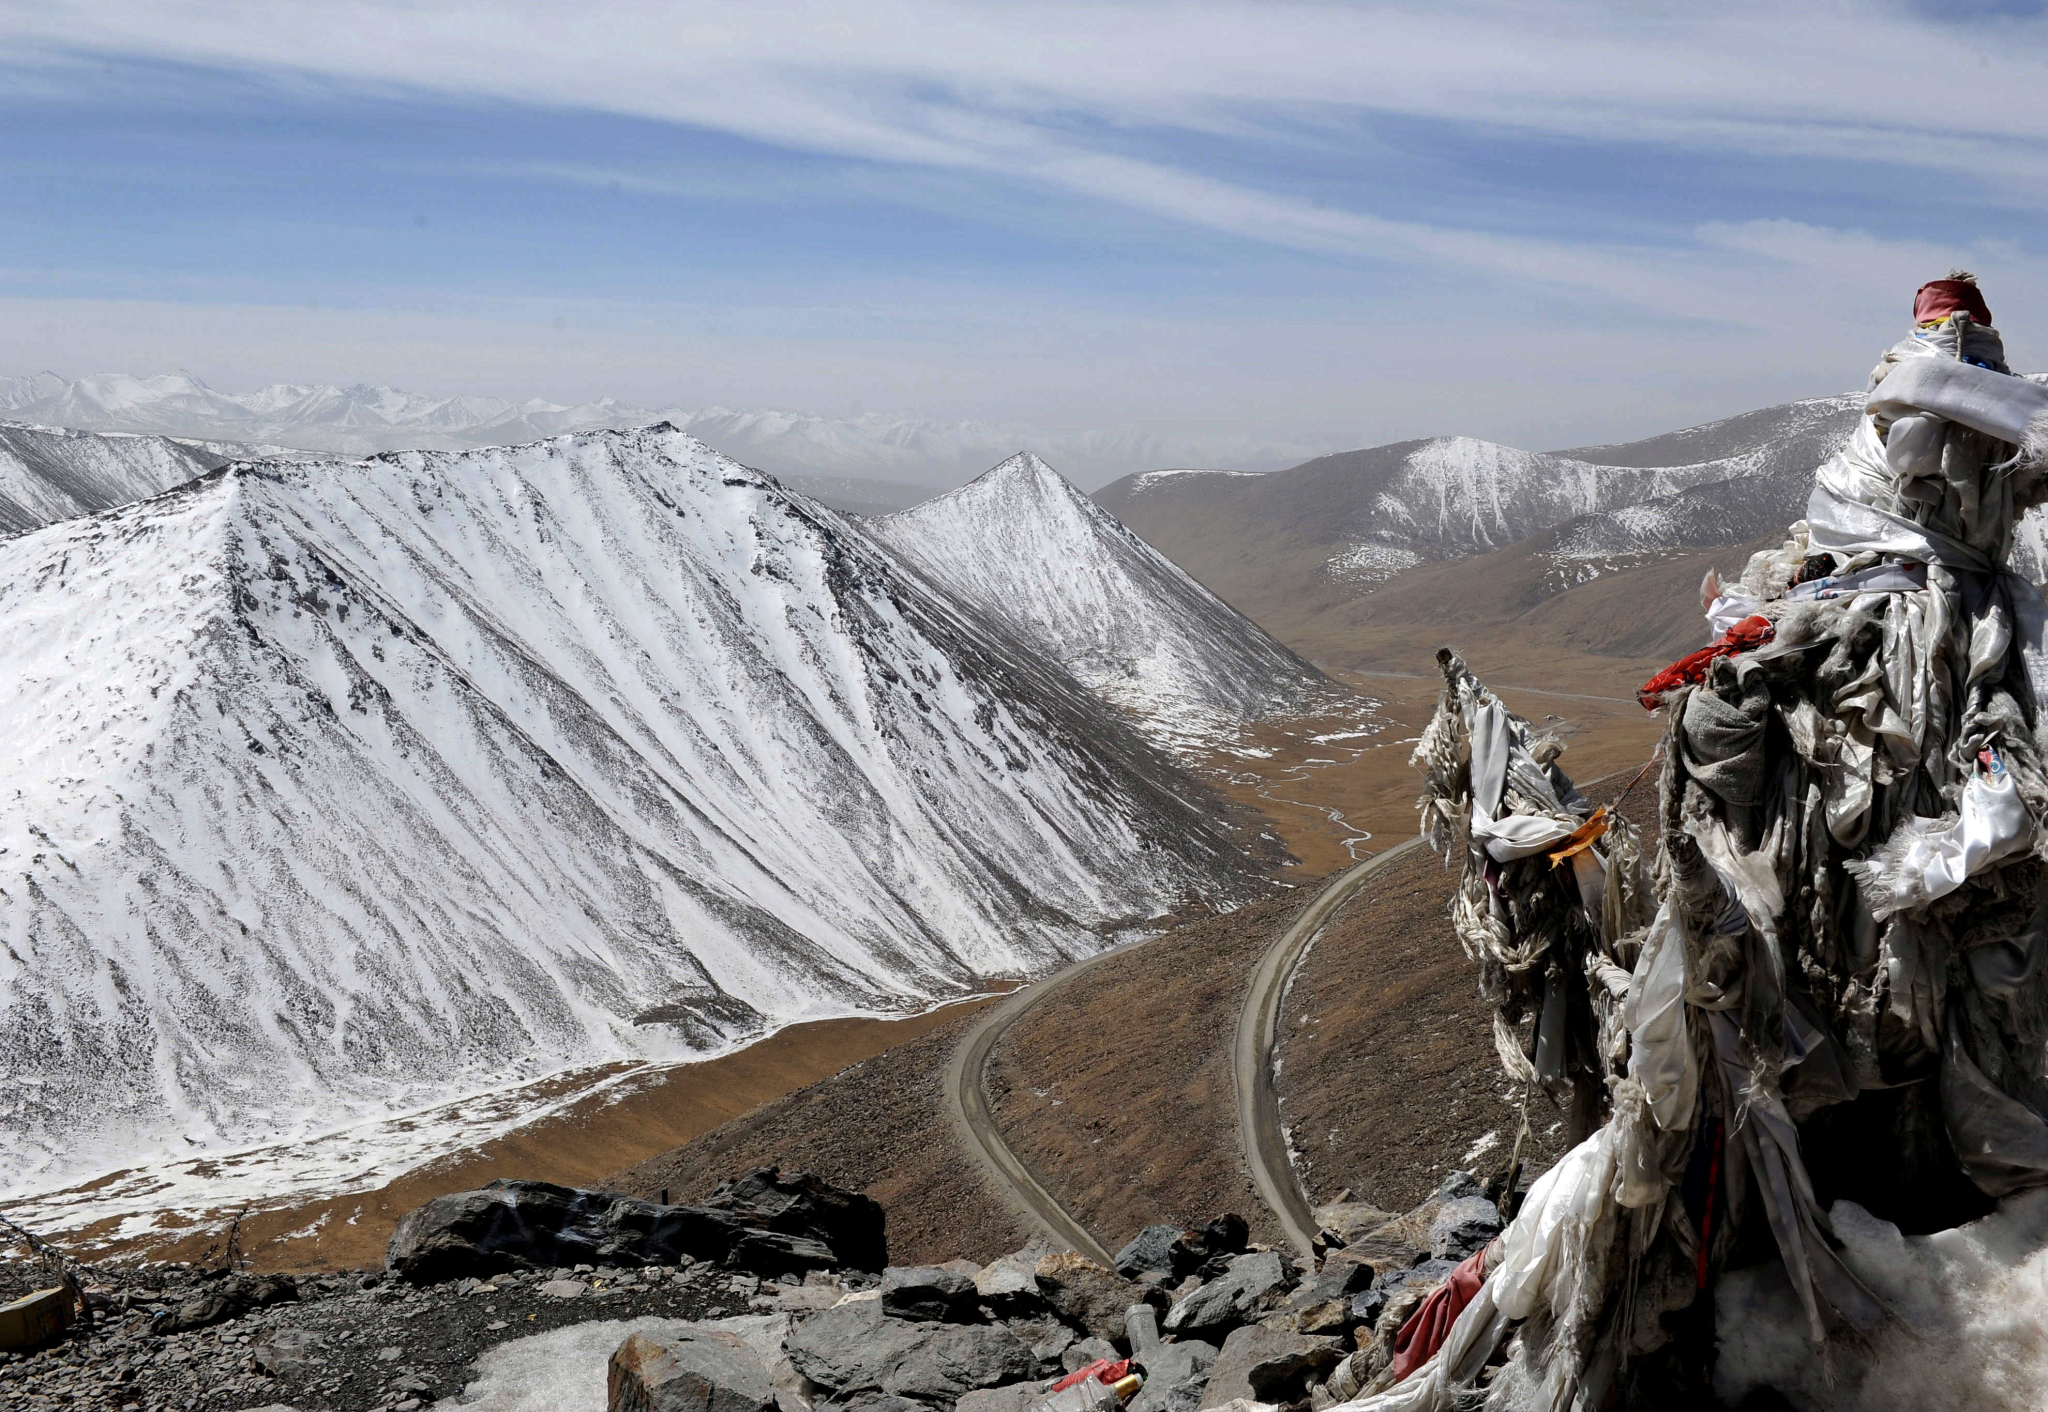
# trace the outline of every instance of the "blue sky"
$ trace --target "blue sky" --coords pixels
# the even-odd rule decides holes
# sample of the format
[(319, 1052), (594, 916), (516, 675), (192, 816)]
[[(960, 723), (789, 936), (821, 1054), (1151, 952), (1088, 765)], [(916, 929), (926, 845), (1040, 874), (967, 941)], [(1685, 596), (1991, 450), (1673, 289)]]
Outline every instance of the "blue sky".
[(1854, 385), (1902, 323), (1913, 286), (1959, 261), (1980, 270), (2017, 362), (2048, 367), (2041, 216), (2048, 205), (2048, 26), (2038, 5), (1682, 5), (942, 4), (470, 4), (0, 3), (0, 371), (189, 370), (226, 387), (281, 381), (385, 381), (422, 390), (971, 418), (1068, 430), (1107, 425), (1346, 446), (1451, 431), (1539, 447), (1611, 439)]

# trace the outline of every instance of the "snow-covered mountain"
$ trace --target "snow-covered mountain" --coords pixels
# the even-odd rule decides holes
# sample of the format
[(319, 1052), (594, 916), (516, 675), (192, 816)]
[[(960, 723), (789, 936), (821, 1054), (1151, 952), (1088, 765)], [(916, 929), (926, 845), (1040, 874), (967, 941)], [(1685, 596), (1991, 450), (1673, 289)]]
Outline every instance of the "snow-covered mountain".
[(117, 506), (165, 491), (223, 463), (223, 455), (159, 437), (130, 435), (101, 435), (0, 422), (0, 538), (27, 532), (47, 524)]
[(870, 523), (871, 532), (985, 618), (1006, 624), (1018, 637), (1134, 717), (1153, 740), (1176, 749), (1234, 741), (1245, 723), (1299, 707), (1331, 686), (1321, 674), (1205, 589), (1033, 454), (1020, 452), (960, 489)]
[[(1415, 563), (1486, 553), (1568, 520), (1681, 492), (1731, 474), (1723, 462), (1669, 466), (1606, 465), (1573, 457), (1531, 452), (1464, 437), (1446, 437), (1325, 456), (1284, 471), (1261, 475), (1200, 472), (1142, 473), (1104, 487), (1094, 498), (1124, 523), (1186, 565), (1195, 557), (1243, 560), (1236, 577), (1255, 572), (1258, 559), (1281, 555), (1294, 562), (1313, 558), (1329, 581), (1366, 588)], [(1213, 589), (1217, 581), (1197, 571)]]
[(1044, 655), (986, 627), (854, 525), (667, 427), (569, 436), (508, 450), (397, 453), (358, 463), (235, 463), (158, 498), (0, 542), (0, 1000), (0, 1049), (9, 1055), (0, 1187), (48, 1184), (180, 1144), (281, 1137), (594, 1060), (700, 1051), (782, 1020), (895, 1009), (1089, 950), (1119, 924), (1252, 885), (1261, 840)]
[(0, 379), (0, 414), (47, 425), (259, 443), (354, 455), (401, 449), (449, 449), (522, 443), (571, 431), (644, 426), (665, 420), (739, 460), (781, 474), (907, 481), (936, 489), (959, 484), (1019, 445), (1034, 445), (1092, 484), (1148, 466), (1195, 463), (1271, 469), (1296, 463), (1320, 448), (1233, 438), (1166, 438), (1123, 428), (1058, 435), (1021, 427), (871, 415), (837, 419), (778, 411), (633, 407), (608, 398), (573, 405), (479, 397), (430, 397), (379, 386), (277, 385), (242, 394), (219, 391), (186, 374), (139, 378), (124, 374), (102, 374), (71, 380), (46, 373)]
[(1593, 561), (1679, 548), (1737, 543), (1780, 530), (1803, 516), (1815, 471), (1851, 434), (1865, 400), (1859, 395), (1807, 400), (1765, 409), (1633, 443), (1581, 448), (1558, 454), (1603, 464), (1681, 469), (1693, 482), (1687, 489), (1599, 510), (1558, 527), (1555, 549), (1558, 554)]

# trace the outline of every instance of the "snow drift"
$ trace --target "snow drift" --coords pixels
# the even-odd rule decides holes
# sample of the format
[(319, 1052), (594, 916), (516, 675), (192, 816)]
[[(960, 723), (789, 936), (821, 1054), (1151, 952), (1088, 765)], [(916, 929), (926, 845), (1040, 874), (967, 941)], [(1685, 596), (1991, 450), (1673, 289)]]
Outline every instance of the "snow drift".
[(1228, 743), (1246, 722), (1303, 706), (1311, 696), (1331, 688), (1324, 676), (1204, 588), (1030, 452), (1007, 459), (965, 487), (870, 524), (873, 534), (987, 620), (1004, 624), (1023, 641), (1135, 718), (1154, 741), (1175, 746)]
[(1803, 1337), (1802, 1313), (1782, 1266), (1771, 1262), (1725, 1276), (1715, 1294), (1719, 1349), (1715, 1391), (1733, 1406), (1757, 1388), (1773, 1388), (1789, 1396), (1794, 1407), (1835, 1412), (1918, 1412), (1930, 1408), (1966, 1408), (1976, 1412), (2030, 1412), (2041, 1405), (2041, 1388), (2048, 1383), (2048, 1191), (2038, 1190), (2007, 1199), (1997, 1211), (1963, 1227), (1912, 1237), (1850, 1202), (1836, 1203), (1829, 1215), (1847, 1265), (1892, 1312), (1859, 1356), (1819, 1360)]
[(0, 941), (0, 1044), (12, 1058), (0, 1152), (8, 1186), (42, 1185), (177, 1144), (284, 1138), (581, 1063), (715, 1048), (778, 1021), (902, 1008), (1096, 948), (1104, 930), (1245, 881), (1251, 835), (1063, 672), (974, 621), (846, 521), (665, 426), (463, 453), (399, 453), (355, 464), (238, 463), (160, 498), (0, 543)]

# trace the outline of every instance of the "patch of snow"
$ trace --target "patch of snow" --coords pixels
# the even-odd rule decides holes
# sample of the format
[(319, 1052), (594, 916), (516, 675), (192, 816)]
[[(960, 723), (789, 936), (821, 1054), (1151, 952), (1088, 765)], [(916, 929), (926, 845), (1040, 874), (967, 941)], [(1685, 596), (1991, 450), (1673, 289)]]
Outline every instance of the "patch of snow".
[(1365, 543), (1352, 546), (1331, 557), (1325, 564), (1325, 571), (1331, 578), (1366, 588), (1376, 587), (1403, 571), (1423, 562), (1422, 556), (1408, 549), (1378, 543)]
[(2030, 1412), (2042, 1405), (2042, 1388), (2048, 1385), (2048, 1190), (2007, 1198), (1995, 1212), (1960, 1229), (1912, 1237), (1850, 1202), (1837, 1202), (1830, 1214), (1847, 1266), (1898, 1316), (1871, 1335), (1866, 1346), (1823, 1360), (1805, 1340), (1807, 1321), (1777, 1261), (1724, 1275), (1715, 1290), (1718, 1345), (1716, 1393), (1732, 1406), (1757, 1387), (1774, 1387), (1799, 1407), (1844, 1412), (1917, 1412), (1930, 1408), (1967, 1408), (1974, 1412)]
[(1461, 1164), (1468, 1167), (1477, 1162), (1501, 1143), (1500, 1135), (1498, 1129), (1487, 1132), (1473, 1142), (1460, 1159)]

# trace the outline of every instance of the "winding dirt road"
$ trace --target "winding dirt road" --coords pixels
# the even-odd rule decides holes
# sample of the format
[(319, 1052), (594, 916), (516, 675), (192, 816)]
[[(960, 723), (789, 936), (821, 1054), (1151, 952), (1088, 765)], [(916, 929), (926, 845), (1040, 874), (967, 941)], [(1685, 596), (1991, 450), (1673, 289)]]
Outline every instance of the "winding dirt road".
[[(1241, 1141), (1256, 1188), (1298, 1249), (1307, 1254), (1316, 1226), (1305, 1195), (1292, 1171), (1272, 1080), (1271, 1061), (1285, 985), (1304, 949), (1339, 907), (1383, 867), (1421, 844), (1414, 839), (1375, 855), (1334, 876), (1260, 959), (1239, 1016), (1232, 1059)], [(1054, 990), (1072, 982), (1112, 957), (1122, 956), (1140, 941), (1079, 962), (991, 1007), (963, 1036), (949, 1061), (944, 1086), (960, 1142), (983, 1166), (997, 1192), (1057, 1243), (1108, 1266), (1113, 1257), (1041, 1183), (1000, 1134), (989, 1107), (984, 1080), (990, 1053), (1008, 1027)]]
[(1382, 869), (1423, 844), (1418, 837), (1374, 855), (1337, 875), (1265, 953), (1254, 973), (1237, 1025), (1232, 1068), (1240, 1128), (1240, 1141), (1257, 1190), (1301, 1256), (1311, 1256), (1316, 1223), (1306, 1195), (1291, 1166), (1273, 1078), (1272, 1059), (1278, 1036), (1279, 1016), (1288, 981), (1307, 946), (1340, 907)]

